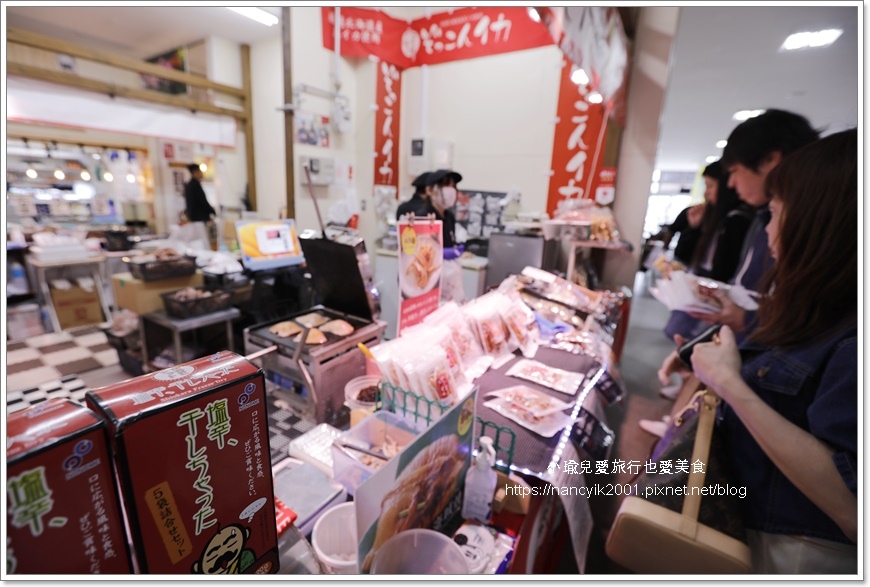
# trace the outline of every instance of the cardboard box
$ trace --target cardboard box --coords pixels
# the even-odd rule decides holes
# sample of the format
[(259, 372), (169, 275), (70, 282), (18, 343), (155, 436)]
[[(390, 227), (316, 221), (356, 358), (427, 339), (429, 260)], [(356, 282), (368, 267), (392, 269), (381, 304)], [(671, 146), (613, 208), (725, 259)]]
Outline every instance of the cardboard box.
[(137, 279), (128, 272), (112, 275), (112, 287), (116, 309), (126, 309), (138, 314), (144, 314), (165, 309), (160, 294), (185, 288), (198, 286), (203, 284), (203, 275), (198, 273), (188, 276), (159, 281), (147, 282)]
[(124, 501), (133, 535), (138, 538), (134, 544), (138, 563), (144, 573), (192, 573), (199, 574), (276, 573), (278, 569), (277, 533), (271, 470), (267, 412), (263, 371), (235, 353), (224, 351), (214, 355), (87, 393), (87, 404), (108, 420)]
[(102, 323), (108, 319), (103, 314), (98, 291), (95, 289), (88, 291), (77, 285), (74, 285), (67, 290), (51, 289), (52, 302), (61, 327), (63, 329)]
[(129, 544), (124, 531), (124, 522), (108, 450), (108, 440), (105, 423), (93, 412), (68, 400), (54, 399), (7, 416), (7, 569), (8, 573), (67, 574), (119, 574), (132, 572)]

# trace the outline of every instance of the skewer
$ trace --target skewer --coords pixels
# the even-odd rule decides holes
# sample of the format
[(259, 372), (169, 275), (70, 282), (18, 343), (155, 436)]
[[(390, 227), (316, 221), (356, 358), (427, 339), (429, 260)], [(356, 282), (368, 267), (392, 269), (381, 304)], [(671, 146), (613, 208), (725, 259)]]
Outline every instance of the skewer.
[(248, 355), (247, 354), (245, 358), (250, 361), (252, 361), (265, 355), (269, 354), (278, 350), (278, 345), (273, 345), (273, 346), (266, 348)]

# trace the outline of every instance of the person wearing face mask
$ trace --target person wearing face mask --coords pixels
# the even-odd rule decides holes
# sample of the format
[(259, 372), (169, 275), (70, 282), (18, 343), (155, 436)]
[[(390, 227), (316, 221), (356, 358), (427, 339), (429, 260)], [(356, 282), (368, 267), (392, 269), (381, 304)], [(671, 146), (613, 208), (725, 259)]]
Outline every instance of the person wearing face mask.
[(456, 203), (458, 195), (456, 184), (463, 179), (460, 174), (451, 170), (443, 169), (430, 173), (425, 190), (429, 212), (434, 214), (435, 218), (442, 221), (444, 259), (442, 278), (442, 300), (460, 303), (465, 301), (464, 291), (462, 287), (462, 269), (458, 259), (464, 250), (464, 245), (456, 243), (455, 229), (456, 221), (453, 209)]

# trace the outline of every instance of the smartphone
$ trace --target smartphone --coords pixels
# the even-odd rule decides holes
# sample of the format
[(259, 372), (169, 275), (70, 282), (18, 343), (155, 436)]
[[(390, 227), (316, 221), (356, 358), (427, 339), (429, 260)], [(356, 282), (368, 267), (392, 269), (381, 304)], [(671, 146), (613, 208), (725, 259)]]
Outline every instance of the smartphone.
[(691, 368), (691, 356), (695, 346), (698, 344), (703, 343), (710, 342), (713, 338), (720, 330), (722, 328), (722, 324), (715, 324), (704, 331), (696, 337), (680, 346), (678, 350), (678, 354), (682, 362)]

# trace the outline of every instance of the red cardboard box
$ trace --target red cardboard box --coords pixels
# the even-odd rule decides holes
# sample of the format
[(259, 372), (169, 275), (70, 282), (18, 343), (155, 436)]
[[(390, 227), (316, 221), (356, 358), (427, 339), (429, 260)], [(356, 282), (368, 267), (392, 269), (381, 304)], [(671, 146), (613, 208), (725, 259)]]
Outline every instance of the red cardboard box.
[(13, 574), (26, 573), (49, 574), (128, 574), (132, 572), (127, 538), (112, 469), (105, 423), (93, 412), (71, 401), (56, 398), (7, 416), (7, 572)]
[(263, 373), (258, 367), (232, 352), (224, 352), (87, 393), (87, 403), (108, 421), (125, 504), (133, 535), (137, 559), (144, 573), (207, 574), (276, 573), (278, 569), (277, 534), (269, 450), (268, 422)]

